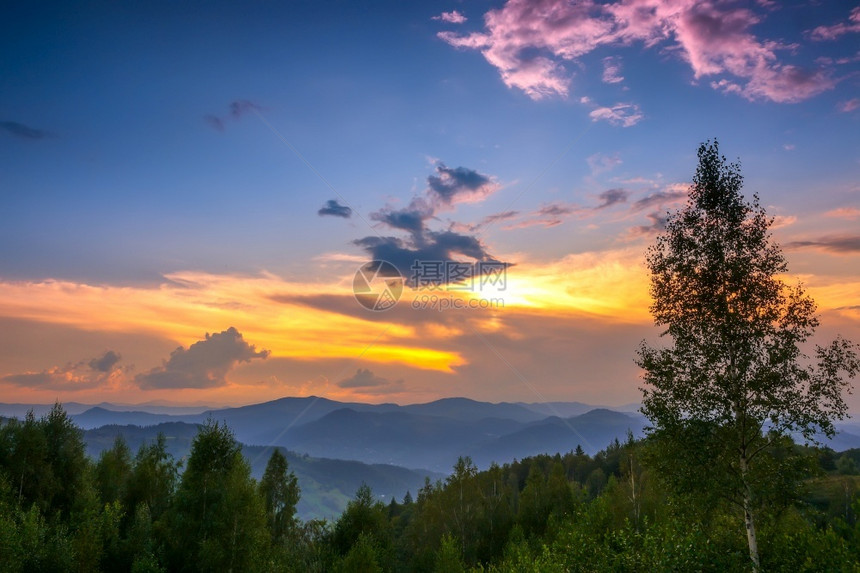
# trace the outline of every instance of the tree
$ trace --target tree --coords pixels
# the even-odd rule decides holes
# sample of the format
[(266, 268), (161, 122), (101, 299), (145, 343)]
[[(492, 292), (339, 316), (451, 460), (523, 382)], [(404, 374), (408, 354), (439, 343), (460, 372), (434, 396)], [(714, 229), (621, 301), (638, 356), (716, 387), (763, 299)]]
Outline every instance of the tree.
[(800, 285), (789, 287), (780, 278), (788, 269), (779, 246), (772, 241), (769, 229), (773, 225), (755, 195), (750, 203), (741, 196), (742, 178), (739, 165), (726, 163), (716, 141), (702, 144), (698, 151), (699, 161), (686, 207), (668, 218), (666, 228), (646, 254), (651, 275), (652, 315), (673, 341), (670, 347), (654, 348), (643, 342), (639, 349), (637, 364), (644, 369), (643, 412), (653, 424), (653, 433), (667, 442), (677, 460), (688, 476), (714, 490), (738, 505), (743, 515), (752, 567), (760, 567), (755, 525), (757, 487), (767, 482), (767, 473), (778, 469), (768, 451), (783, 436), (796, 432), (811, 442), (817, 432), (833, 435), (833, 421), (845, 417), (846, 405), (841, 395), (849, 379), (859, 371), (855, 345), (839, 337), (826, 347), (816, 347), (814, 362), (802, 353), (801, 346), (811, 337), (818, 324), (815, 304)]
[(121, 434), (116, 437), (112, 448), (102, 452), (95, 469), (96, 484), (102, 503), (110, 503), (124, 500), (126, 485), (132, 470), (131, 453), (125, 440)]
[(353, 500), (348, 503), (347, 507), (336, 523), (332, 536), (332, 545), (340, 555), (347, 555), (363, 536), (367, 538), (367, 542), (375, 548), (376, 556), (384, 565), (390, 562), (393, 550), (391, 525), (388, 519), (386, 508), (381, 502), (375, 501), (370, 487), (363, 483), (358, 489)]
[(231, 430), (226, 426), (210, 419), (200, 429), (192, 444), (190, 456), (173, 504), (168, 510), (169, 515), (172, 570), (233, 571), (252, 571), (259, 568), (267, 537), (264, 507), (250, 472), (250, 466), (243, 456)]
[(288, 472), (288, 464), (286, 458), (278, 449), (274, 450), (268, 462), (259, 486), (260, 493), (263, 498), (270, 532), (272, 539), (277, 542), (282, 542), (296, 526), (295, 520), (296, 506), (299, 500), (300, 492), (296, 477), (292, 471)]
[(178, 478), (178, 464), (167, 450), (166, 443), (166, 438), (163, 433), (159, 432), (156, 439), (151, 443), (141, 445), (135, 458), (133, 469), (127, 480), (125, 496), (125, 506), (129, 511), (130, 516), (136, 509), (139, 504), (145, 504), (153, 522), (158, 520), (165, 512), (174, 493)]

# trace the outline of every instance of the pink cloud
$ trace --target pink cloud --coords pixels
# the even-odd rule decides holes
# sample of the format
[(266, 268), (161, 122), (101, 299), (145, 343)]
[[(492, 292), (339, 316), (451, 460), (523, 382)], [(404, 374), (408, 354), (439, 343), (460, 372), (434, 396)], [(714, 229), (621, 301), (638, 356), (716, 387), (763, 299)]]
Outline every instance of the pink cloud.
[(466, 17), (461, 13), (456, 10), (449, 12), (442, 12), (439, 16), (435, 16), (431, 19), (445, 22), (457, 24), (461, 24), (467, 21), (467, 17)]
[(860, 209), (853, 207), (842, 207), (826, 212), (825, 216), (831, 217), (842, 218), (852, 220), (860, 218)]
[(600, 107), (591, 111), (589, 115), (593, 121), (606, 121), (615, 126), (630, 127), (638, 123), (644, 117), (639, 107), (635, 104), (625, 104), (619, 103), (612, 107)]
[(588, 157), (586, 160), (591, 170), (591, 174), (592, 176), (611, 171), (623, 163), (617, 153), (610, 155), (601, 153), (597, 153)]
[(860, 5), (851, 11), (848, 22), (843, 22), (830, 26), (820, 26), (815, 28), (810, 35), (813, 40), (823, 41), (824, 40), (833, 40), (837, 39), (841, 36), (850, 33), (856, 33), (860, 32)]
[(603, 59), (603, 66), (604, 66), (602, 78), (603, 82), (611, 84), (623, 82), (624, 78), (620, 73), (621, 71), (621, 66), (619, 58), (610, 56)]
[[(564, 64), (605, 45), (627, 45), (641, 41), (646, 48), (668, 43), (667, 51), (677, 53), (690, 65), (695, 79), (721, 75), (710, 84), (713, 88), (752, 99), (764, 99), (784, 103), (804, 100), (833, 87), (836, 82), (824, 69), (808, 70), (780, 62), (776, 52), (797, 47), (757, 38), (750, 30), (762, 18), (747, 8), (693, 0), (619, 0), (613, 3), (598, 4), (590, 0), (574, 3), (563, 0), (510, 0), (501, 8), (485, 13), (485, 31), (461, 35), (444, 31), (438, 36), (456, 48), (479, 50), (490, 64), (498, 69), (505, 85), (521, 90), (534, 100), (555, 96), (567, 97), (573, 79)], [(621, 77), (615, 63), (604, 61), (604, 81), (620, 81)], [(830, 33), (838, 35), (854, 30), (851, 24)], [(852, 23), (860, 14), (859, 9), (852, 12)], [(597, 115), (610, 117), (605, 110)]]
[(849, 113), (860, 108), (860, 98), (851, 98), (853, 99), (838, 103), (838, 110), (844, 113)]

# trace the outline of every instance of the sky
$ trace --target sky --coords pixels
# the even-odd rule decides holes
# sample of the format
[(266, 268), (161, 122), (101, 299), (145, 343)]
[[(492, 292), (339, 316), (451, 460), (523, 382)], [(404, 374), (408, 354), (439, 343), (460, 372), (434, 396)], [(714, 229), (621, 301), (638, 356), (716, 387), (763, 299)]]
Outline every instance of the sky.
[[(59, 401), (236, 405), (310, 394), (347, 401), (416, 403), (454, 395), (489, 401), (576, 401), (615, 406), (638, 402), (641, 382), (634, 355), (640, 342), (662, 343), (650, 315), (645, 254), (670, 213), (685, 203), (700, 143), (716, 137), (725, 156), (741, 162), (747, 196), (756, 193), (774, 221), (773, 236), (786, 253), (789, 283), (802, 282), (818, 303), (821, 344), (839, 334), (860, 342), (860, 7), (851, 2), (619, 0), (605, 2), (448, 0), (440, 2), (287, 2), (19, 3), (5, 7), (0, 32), (0, 402), (36, 403)], [(402, 277), (378, 272), (371, 260), (387, 260)], [(851, 396), (850, 409), (860, 412), (860, 398)]]

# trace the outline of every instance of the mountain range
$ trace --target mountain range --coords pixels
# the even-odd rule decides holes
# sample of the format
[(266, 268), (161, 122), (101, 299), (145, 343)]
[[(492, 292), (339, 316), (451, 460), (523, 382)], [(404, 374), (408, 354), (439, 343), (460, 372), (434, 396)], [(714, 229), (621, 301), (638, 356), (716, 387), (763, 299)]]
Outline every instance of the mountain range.
[[(533, 455), (563, 453), (579, 447), (592, 456), (615, 440), (625, 440), (628, 434), (641, 438), (647, 423), (635, 404), (614, 410), (577, 402), (525, 403), (487, 403), (464, 398), (447, 398), (427, 403), (406, 405), (343, 402), (312, 396), (283, 398), (258, 404), (218, 409), (158, 404), (135, 406), (104, 403), (93, 406), (69, 402), (63, 406), (83, 432), (89, 455), (96, 457), (112, 444), (117, 435), (123, 435), (133, 451), (162, 432), (167, 438), (168, 449), (178, 460), (187, 456), (198, 426), (210, 419), (228, 424), (243, 447), (255, 476), (260, 477), (273, 447), (284, 450), (304, 492), (299, 511), (304, 518), (337, 516), (362, 482), (368, 483), (381, 498), (400, 497), (408, 490), (415, 494), (426, 478), (439, 479), (449, 472), (459, 456), (469, 455), (481, 470), (495, 462), (501, 464)], [(860, 426), (845, 422), (828, 445), (838, 451), (860, 446)], [(0, 404), (0, 416), (23, 417), (30, 408), (38, 416), (48, 411), (50, 405)]]

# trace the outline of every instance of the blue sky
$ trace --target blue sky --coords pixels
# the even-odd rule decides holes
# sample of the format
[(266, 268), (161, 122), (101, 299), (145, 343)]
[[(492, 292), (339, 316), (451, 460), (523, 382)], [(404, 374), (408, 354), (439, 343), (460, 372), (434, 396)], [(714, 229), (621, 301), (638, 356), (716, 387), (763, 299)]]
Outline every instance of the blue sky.
[[(250, 344), (273, 348), (267, 359), (231, 362), (211, 387), (141, 389), (131, 373), (155, 369), (177, 345), (185, 348), (250, 318), (186, 316), (184, 324), (156, 327), (142, 317), (177, 312), (152, 294), (180, 284), (197, 305), (213, 304), (203, 291), (175, 276), (231, 277), (246, 287), (261, 277), (274, 277), (296, 292), (336, 294), (368, 252), (353, 242), (375, 235), (411, 239), (380, 221), (378, 214), (423, 205), (427, 233), (448, 231), (478, 241), (485, 253), (556, 285), (531, 288), (532, 297), (555, 297), (569, 272), (610, 281), (629, 280), (597, 268), (608, 261), (646, 276), (635, 263), (653, 238), (654, 215), (676, 207), (695, 166), (697, 144), (716, 136), (728, 157), (741, 159), (748, 193), (757, 192), (777, 221), (776, 238), (788, 247), (790, 269), (810, 286), (834, 325), (857, 339), (857, 312), (843, 309), (857, 305), (860, 196), (859, 7), (850, 3), (699, 2), (644, 0), (595, 3), (541, 2), (307, 3), (188, 4), (152, 3), (135, 8), (96, 2), (77, 4), (23, 3), (9, 9), (0, 26), (0, 251), (0, 315), (10, 320), (6, 337), (28, 328), (86, 331), (94, 342), (72, 349), (59, 334), (52, 344), (20, 343), (0, 357), (0, 376), (48, 374), (9, 382), (9, 391), (22, 400), (97, 396), (234, 402), (249, 394), (262, 398), (316, 389), (344, 397), (340, 369), (369, 368), (392, 382), (390, 399), (409, 401), (457, 393), (488, 399), (538, 399), (508, 370), (500, 387), (473, 381), (488, 349), (461, 332), (448, 331), (454, 318), (436, 319), (432, 337), (418, 327), (390, 345), (442, 349), (460, 358), (434, 370), (403, 359), (362, 361), (361, 345), (298, 359), (285, 350), (305, 335), (287, 330), (276, 345), (268, 335), (238, 328)], [(647, 320), (630, 310), (642, 297), (615, 292), (621, 300), (572, 309), (555, 342), (592, 334), (579, 312), (626, 324), (632, 347), (621, 346), (604, 355), (560, 353), (541, 358), (558, 366), (545, 372), (524, 333), (549, 318), (537, 312), (519, 317), (516, 303), (484, 323), (507, 323), (492, 333), (524, 348), (515, 365), (532, 376), (548, 398), (619, 402), (636, 400), (635, 341), (649, 335)], [(121, 325), (84, 322), (65, 310), (85, 302), (41, 292), (59, 282), (65, 294), (94, 286), (139, 308)], [(457, 168), (487, 179), (478, 196), (445, 203), (428, 191), (428, 177)], [(109, 350), (124, 355), (127, 369), (99, 387), (88, 373), (65, 367)], [(352, 336), (356, 315), (327, 314), (328, 339)], [(353, 208), (351, 218), (321, 217), (317, 212), (330, 199)], [(584, 371), (581, 383), (554, 380), (574, 363)], [(118, 348), (118, 333), (149, 340)], [(348, 397), (375, 399), (380, 395), (351, 388)], [(238, 286), (225, 304), (242, 304)], [(636, 203), (661, 193), (672, 200)], [(509, 215), (489, 225), (480, 222), (504, 212)]]

